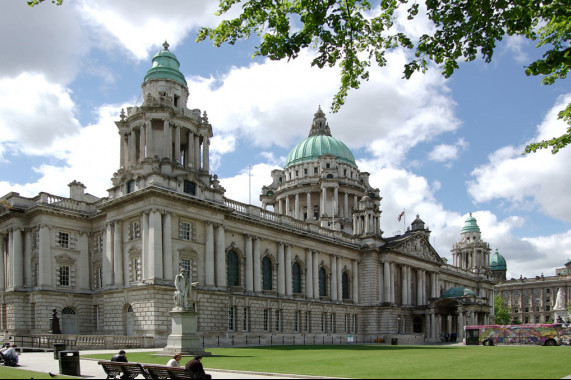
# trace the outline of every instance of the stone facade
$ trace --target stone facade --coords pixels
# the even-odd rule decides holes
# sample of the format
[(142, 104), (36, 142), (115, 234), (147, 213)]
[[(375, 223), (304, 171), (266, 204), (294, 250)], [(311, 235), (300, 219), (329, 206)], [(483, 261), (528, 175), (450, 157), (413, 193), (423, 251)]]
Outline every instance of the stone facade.
[[(117, 125), (121, 150), (118, 172), (114, 173), (108, 196), (102, 199), (86, 193), (81, 182), (71, 182), (69, 198), (43, 193), (30, 199), (11, 192), (0, 199), (0, 327), (20, 335), (48, 333), (51, 310), (57, 309), (66, 334), (145, 336), (153, 340), (157, 347), (165, 346), (171, 327), (170, 311), (173, 307), (173, 281), (180, 268), (188, 270), (197, 286), (193, 290), (199, 337), (226, 339), (242, 338), (264, 342), (344, 341), (349, 333), (359, 341), (398, 334), (412, 342), (439, 341), (444, 332), (458, 332), (461, 337), (464, 324), (488, 323), (493, 312), (493, 284), (487, 263), (488, 244), (478, 240), (479, 253), (471, 259), (448, 265), (429, 243), (430, 232), (418, 216), (404, 234), (385, 239), (380, 228), (380, 192), (369, 184), (369, 174), (360, 172), (346, 147), (332, 137), (323, 113), (318, 110), (311, 128), (311, 137), (335, 143), (341, 153), (329, 151), (309, 159), (300, 153), (288, 168), (272, 172), (273, 184), (262, 189), (262, 207), (243, 204), (224, 197), (225, 190), (209, 169), (209, 140), (214, 135), (205, 112), (186, 108), (189, 92), (174, 55), (166, 48), (153, 57), (153, 66), (143, 84), (144, 104), (122, 111)], [(457, 287), (470, 288), (478, 296), (442, 298), (448, 289)], [(459, 243), (452, 252), (459, 258), (465, 247)]]

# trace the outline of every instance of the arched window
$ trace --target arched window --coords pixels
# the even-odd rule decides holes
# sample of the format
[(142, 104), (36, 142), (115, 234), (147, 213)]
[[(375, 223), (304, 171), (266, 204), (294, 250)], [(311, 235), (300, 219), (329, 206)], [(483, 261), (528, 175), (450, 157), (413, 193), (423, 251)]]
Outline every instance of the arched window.
[(293, 290), (293, 293), (301, 293), (302, 291), (301, 278), (301, 268), (300, 266), (297, 262), (293, 264), (292, 269)]
[(272, 264), (270, 259), (267, 256), (263, 258), (262, 263), (262, 289), (265, 290), (272, 290)]
[(319, 271), (319, 297), (323, 297), (327, 296), (327, 277), (325, 269), (322, 266)]
[(228, 286), (240, 286), (240, 275), (239, 260), (238, 255), (235, 251), (231, 250), (227, 252), (227, 280)]
[(347, 272), (344, 271), (342, 274), (342, 299), (350, 299), (349, 294), (349, 277), (347, 273)]

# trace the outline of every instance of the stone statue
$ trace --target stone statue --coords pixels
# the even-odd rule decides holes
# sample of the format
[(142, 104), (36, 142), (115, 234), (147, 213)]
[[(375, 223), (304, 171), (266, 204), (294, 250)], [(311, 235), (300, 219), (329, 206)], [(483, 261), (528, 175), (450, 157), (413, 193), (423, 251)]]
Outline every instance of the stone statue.
[(59, 319), (57, 315), (57, 311), (54, 307), (52, 316), (50, 319), (51, 325), (50, 332), (53, 334), (61, 334), (60, 324), (59, 323)]
[(565, 303), (564, 296), (563, 292), (561, 288), (559, 288), (556, 298), (555, 306), (554, 306), (553, 310), (565, 310)]
[(182, 309), (187, 309), (191, 308), (191, 297), (192, 287), (197, 285), (199, 282), (190, 283), (190, 276), (185, 269), (181, 269), (179, 273), (175, 278), (174, 284), (176, 289), (174, 293), (174, 298), (175, 308)]

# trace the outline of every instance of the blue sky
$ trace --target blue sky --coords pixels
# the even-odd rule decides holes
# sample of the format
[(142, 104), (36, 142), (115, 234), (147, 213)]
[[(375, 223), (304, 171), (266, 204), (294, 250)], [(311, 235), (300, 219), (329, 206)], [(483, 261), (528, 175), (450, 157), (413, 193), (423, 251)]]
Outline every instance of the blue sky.
[[(1, 32), (0, 79), (0, 196), (13, 190), (31, 198), (42, 191), (64, 196), (69, 194), (68, 183), (77, 180), (85, 184), (89, 193), (104, 198), (113, 173), (118, 169), (119, 139), (115, 123), (122, 108), (140, 104), (141, 83), (154, 55), (166, 39), (179, 60), (190, 89), (188, 107), (207, 111), (215, 135), (211, 144), (211, 170), (219, 176), (229, 198), (248, 203), (248, 164), (251, 168), (252, 202), (257, 204), (261, 186), (271, 183), (270, 170), (283, 166), (290, 148), (308, 135), (314, 112), (320, 104), (327, 115), (332, 134), (350, 146), (361, 171), (371, 172), (371, 184), (381, 189), (381, 227), (386, 238), (403, 229), (396, 216), (405, 208), (407, 225), (419, 214), (432, 231), (431, 241), (441, 256), (450, 259), (450, 251), (469, 212), (477, 218), (484, 239), (507, 259), (509, 277), (551, 275), (571, 258), (571, 174), (566, 165), (571, 160), (571, 147), (554, 156), (547, 151), (521, 157), (525, 144), (564, 133), (565, 127), (555, 116), (571, 98), (570, 79), (542, 87), (540, 79), (525, 76), (523, 67), (540, 54), (531, 42), (511, 36), (500, 43), (490, 64), (479, 61), (464, 63), (450, 79), (443, 78), (436, 67), (407, 81), (400, 78), (407, 52), (391, 51), (387, 68), (371, 70), (371, 79), (350, 95), (338, 114), (327, 112), (338, 86), (338, 68), (310, 68), (311, 52), (305, 52), (289, 63), (250, 58), (257, 39), (214, 49), (209, 42), (194, 43), (198, 26), (214, 26), (219, 20), (214, 15), (217, 1), (158, 1), (67, 0), (60, 8), (47, 3), (30, 9), (23, 1), (0, 1)], [(429, 27), (421, 20), (399, 26), (417, 34)]]

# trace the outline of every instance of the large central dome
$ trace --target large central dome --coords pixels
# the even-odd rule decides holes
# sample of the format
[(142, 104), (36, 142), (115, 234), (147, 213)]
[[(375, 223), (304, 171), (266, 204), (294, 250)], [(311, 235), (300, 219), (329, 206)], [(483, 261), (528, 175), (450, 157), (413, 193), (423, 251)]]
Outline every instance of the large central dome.
[(347, 146), (339, 140), (331, 136), (331, 133), (326, 121), (323, 111), (319, 108), (314, 117), (312, 128), (310, 132), (309, 137), (298, 143), (290, 152), (287, 158), (285, 168), (303, 162), (316, 161), (320, 156), (328, 154), (335, 156), (340, 161), (356, 167), (354, 156)]

